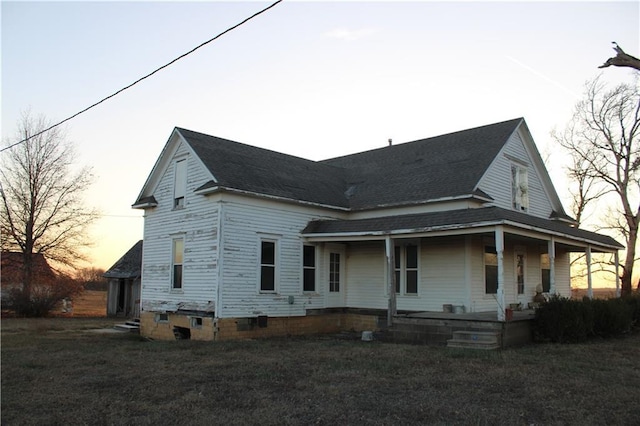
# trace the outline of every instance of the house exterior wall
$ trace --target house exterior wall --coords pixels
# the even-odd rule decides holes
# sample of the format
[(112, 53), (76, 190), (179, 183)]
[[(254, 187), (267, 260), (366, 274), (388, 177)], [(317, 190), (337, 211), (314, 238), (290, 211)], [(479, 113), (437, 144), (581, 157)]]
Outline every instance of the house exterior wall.
[(513, 163), (527, 166), (528, 176), (528, 194), (529, 204), (528, 213), (534, 216), (549, 218), (553, 209), (548, 197), (543, 187), (539, 171), (535, 168), (519, 132), (515, 132), (510, 138), (496, 158), (479, 183), (478, 187), (492, 197), (496, 206), (507, 209), (513, 209), (511, 167)]
[[(158, 203), (157, 207), (145, 211), (142, 289), (143, 310), (154, 311), (173, 311), (180, 307), (193, 310), (211, 310), (216, 298), (217, 284), (217, 260), (218, 206), (205, 196), (194, 194), (194, 190), (209, 178), (201, 164), (189, 151), (185, 145), (181, 143), (159, 181), (153, 194)], [(187, 188), (184, 208), (174, 209), (173, 204), (174, 173), (175, 159), (187, 158)], [(172, 240), (179, 237), (184, 239), (183, 289), (175, 290), (171, 288)]]
[[(221, 306), (217, 316), (221, 318), (238, 317), (254, 317), (259, 315), (280, 316), (304, 316), (307, 309), (325, 308), (324, 290), (321, 285), (320, 273), (323, 262), (319, 249), (316, 250), (316, 292), (303, 293), (302, 282), (303, 267), (302, 262), (303, 240), (300, 232), (310, 220), (329, 217), (325, 211), (309, 207), (290, 207), (274, 202), (233, 196), (224, 198), (222, 210), (222, 269)], [(260, 245), (262, 239), (276, 241), (276, 277), (275, 292), (260, 292), (260, 282)]]

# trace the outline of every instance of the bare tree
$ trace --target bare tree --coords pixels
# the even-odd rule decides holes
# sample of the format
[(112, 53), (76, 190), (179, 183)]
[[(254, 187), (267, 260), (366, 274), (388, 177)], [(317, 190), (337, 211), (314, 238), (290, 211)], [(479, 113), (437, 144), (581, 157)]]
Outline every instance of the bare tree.
[(634, 57), (624, 52), (623, 49), (618, 46), (616, 42), (611, 42), (614, 46), (613, 48), (616, 52), (616, 56), (610, 58), (602, 65), (597, 68), (605, 68), (610, 66), (625, 67), (629, 67), (640, 71), (640, 59)]
[(90, 168), (74, 169), (75, 153), (59, 126), (37, 136), (41, 130), (50, 126), (43, 116), (35, 118), (27, 111), (18, 123), (16, 141), (36, 136), (5, 151), (0, 154), (0, 193), (2, 200), (0, 224), (2, 250), (18, 252), (23, 254), (22, 277), (23, 296), (29, 301), (34, 278), (33, 259), (39, 253), (54, 264), (71, 266), (77, 261), (83, 259), (82, 248), (87, 246), (86, 229), (97, 217), (97, 212), (82, 205), (82, 196), (93, 180)]
[(640, 150), (636, 138), (640, 136), (640, 93), (637, 79), (631, 84), (621, 84), (609, 91), (597, 77), (594, 81), (587, 82), (585, 99), (577, 104), (573, 118), (564, 131), (553, 135), (556, 141), (570, 153), (573, 162), (570, 168), (570, 175), (577, 184), (578, 190), (574, 192), (577, 202), (577, 216), (581, 218), (585, 211), (586, 206), (597, 201), (601, 203), (611, 202), (615, 206), (603, 220), (603, 225), (600, 229), (614, 229), (624, 239), (627, 248), (621, 278), (623, 295), (632, 292), (632, 278), (640, 217)]

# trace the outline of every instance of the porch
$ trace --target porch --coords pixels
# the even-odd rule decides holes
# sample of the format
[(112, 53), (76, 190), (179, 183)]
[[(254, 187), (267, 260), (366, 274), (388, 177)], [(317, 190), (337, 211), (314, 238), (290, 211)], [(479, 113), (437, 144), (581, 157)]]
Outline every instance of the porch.
[(532, 341), (531, 325), (535, 315), (535, 310), (524, 310), (520, 311), (513, 311), (513, 318), (508, 321), (499, 321), (496, 311), (488, 312), (457, 313), (439, 312), (420, 312), (397, 314), (394, 318), (392, 326), (385, 330), (381, 338), (386, 341), (400, 343), (439, 345), (446, 346), (448, 341), (454, 339), (455, 333), (496, 333), (498, 348), (503, 348), (525, 345)]

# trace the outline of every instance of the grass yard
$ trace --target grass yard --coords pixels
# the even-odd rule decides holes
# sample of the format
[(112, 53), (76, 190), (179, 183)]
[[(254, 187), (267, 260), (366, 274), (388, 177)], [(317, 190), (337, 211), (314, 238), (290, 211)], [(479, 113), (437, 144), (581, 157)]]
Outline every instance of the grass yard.
[(489, 353), (321, 337), (214, 343), (190, 341), (150, 342), (136, 335), (98, 332), (92, 329), (114, 325), (111, 319), (57, 318), (49, 319), (3, 319), (2, 324), (2, 425), (38, 424), (232, 425), (345, 425), (472, 424), (476, 425), (639, 424), (640, 354), (640, 334), (623, 339), (576, 345), (540, 345)]

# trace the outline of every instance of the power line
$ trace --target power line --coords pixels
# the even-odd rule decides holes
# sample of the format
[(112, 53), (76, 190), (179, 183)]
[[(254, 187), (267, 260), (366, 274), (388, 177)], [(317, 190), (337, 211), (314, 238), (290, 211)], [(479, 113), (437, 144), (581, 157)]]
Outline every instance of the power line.
[(84, 109), (53, 125), (37, 133), (15, 143), (1, 149), (0, 152), (10, 149), (31, 139), (49, 131), (58, 126), (97, 106), (102, 103), (137, 84), (192, 53), (204, 46), (214, 41), (229, 32), (239, 27), (252, 19), (274, 7), (284, 0), (278, 0), (267, 7), (257, 12), (231, 27), (227, 29), (210, 39), (204, 42), (187, 52), (177, 57), (169, 62), (121, 89)]

